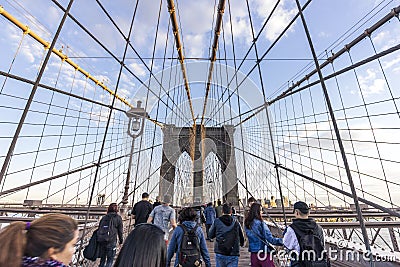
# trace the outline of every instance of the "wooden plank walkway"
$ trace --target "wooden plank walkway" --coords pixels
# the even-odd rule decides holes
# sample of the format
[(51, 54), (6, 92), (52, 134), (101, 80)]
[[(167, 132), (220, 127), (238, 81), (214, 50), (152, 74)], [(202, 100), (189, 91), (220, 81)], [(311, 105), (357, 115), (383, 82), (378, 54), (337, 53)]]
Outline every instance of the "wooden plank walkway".
[[(239, 265), (237, 266), (250, 266), (250, 254), (247, 247), (241, 247), (240, 250)], [(214, 246), (214, 242), (206, 241), (211, 260), (211, 264), (212, 266), (216, 266), (215, 259)]]
[[(369, 266), (369, 263), (363, 260), (359, 262), (347, 262), (343, 260), (335, 260), (330, 262), (333, 267), (348, 267), (365, 266)], [(250, 266), (250, 254), (248, 250), (247, 246), (240, 248), (239, 267), (245, 267)], [(210, 255), (211, 263), (212, 266), (216, 266), (215, 259), (214, 246), (215, 240), (214, 242), (206, 241), (208, 250)], [(375, 265), (377, 267), (395, 267), (400, 265), (395, 262), (376, 262)], [(95, 267), (99, 265), (100, 259), (94, 262), (87, 262), (81, 266)], [(175, 259), (175, 255), (171, 262), (171, 266), (173, 266)], [(275, 265), (277, 267), (281, 266), (276, 262)], [(205, 234), (205, 230), (203, 226), (203, 231)]]

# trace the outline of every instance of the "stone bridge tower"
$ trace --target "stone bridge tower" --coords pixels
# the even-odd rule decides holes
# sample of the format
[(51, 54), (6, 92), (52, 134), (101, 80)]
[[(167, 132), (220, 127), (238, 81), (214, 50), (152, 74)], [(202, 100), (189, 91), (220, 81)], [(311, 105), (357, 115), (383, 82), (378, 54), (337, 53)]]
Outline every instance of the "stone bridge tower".
[(159, 192), (160, 196), (167, 194), (174, 195), (175, 167), (178, 159), (183, 152), (187, 152), (191, 157), (193, 164), (193, 203), (197, 202), (204, 203), (203, 190), (204, 160), (210, 152), (214, 152), (218, 159), (221, 167), (222, 177), (222, 190), (223, 194), (222, 199), (235, 205), (238, 205), (238, 182), (235, 158), (234, 141), (233, 137), (234, 129), (234, 125), (225, 125), (221, 127), (205, 127), (201, 125), (197, 125), (193, 127), (177, 127), (173, 125), (166, 125), (163, 129), (164, 138), (163, 143), (163, 150), (162, 163), (160, 171), (160, 179)]

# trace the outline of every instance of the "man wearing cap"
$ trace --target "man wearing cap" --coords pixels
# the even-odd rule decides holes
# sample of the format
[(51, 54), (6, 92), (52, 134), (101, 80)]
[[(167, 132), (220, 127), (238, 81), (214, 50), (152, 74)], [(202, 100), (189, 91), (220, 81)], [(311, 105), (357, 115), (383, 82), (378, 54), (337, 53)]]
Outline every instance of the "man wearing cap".
[[(326, 258), (321, 252), (324, 250), (324, 236), (322, 228), (316, 223), (314, 219), (309, 218), (309, 207), (305, 202), (299, 201), (294, 204), (294, 213), (295, 219), (293, 219), (292, 223), (285, 231), (283, 239), (284, 246), (290, 251), (292, 256), (291, 267), (305, 266), (304, 262), (318, 262), (318, 266), (328, 266)], [(316, 257), (307, 256), (303, 257), (302, 255), (309, 255), (305, 251), (304, 247), (308, 245), (307, 242), (315, 244), (311, 250), (315, 251)]]
[(169, 229), (171, 225), (174, 229), (177, 227), (176, 220), (175, 210), (171, 207), (169, 205), (171, 202), (171, 198), (169, 195), (165, 195), (163, 199), (162, 204), (154, 208), (152, 212), (151, 212), (147, 221), (147, 223), (152, 223), (158, 226), (163, 229), (165, 234), (164, 239), (168, 244), (169, 234)]

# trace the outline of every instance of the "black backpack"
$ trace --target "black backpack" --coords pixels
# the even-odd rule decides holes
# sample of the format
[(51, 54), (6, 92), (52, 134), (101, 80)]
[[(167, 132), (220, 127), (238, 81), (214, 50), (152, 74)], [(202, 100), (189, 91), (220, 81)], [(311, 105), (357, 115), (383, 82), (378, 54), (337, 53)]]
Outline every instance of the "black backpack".
[(222, 255), (230, 256), (231, 253), (235, 245), (238, 240), (238, 236), (237, 232), (236, 221), (234, 220), (232, 224), (227, 230), (227, 231), (222, 234), (222, 237), (218, 238), (217, 237), (218, 249)]
[(178, 254), (179, 264), (178, 266), (182, 267), (186, 267), (201, 266), (202, 261), (201, 260), (201, 256), (199, 243), (199, 239), (196, 234), (196, 231), (198, 226), (196, 225), (193, 229), (188, 231), (188, 229), (183, 224), (179, 225), (183, 229), (184, 233), (182, 237), (181, 246), (180, 252)]
[(104, 216), (100, 222), (100, 224), (97, 233), (97, 241), (101, 243), (108, 243), (114, 241), (116, 238), (117, 233), (116, 232), (117, 230), (112, 216), (108, 215), (107, 215), (105, 216)]
[(317, 224), (315, 228), (306, 232), (301, 231), (294, 223), (290, 226), (294, 230), (300, 247), (299, 263), (301, 267), (326, 267), (330, 266), (329, 262), (326, 256), (325, 249), (319, 236), (318, 233), (319, 230)]

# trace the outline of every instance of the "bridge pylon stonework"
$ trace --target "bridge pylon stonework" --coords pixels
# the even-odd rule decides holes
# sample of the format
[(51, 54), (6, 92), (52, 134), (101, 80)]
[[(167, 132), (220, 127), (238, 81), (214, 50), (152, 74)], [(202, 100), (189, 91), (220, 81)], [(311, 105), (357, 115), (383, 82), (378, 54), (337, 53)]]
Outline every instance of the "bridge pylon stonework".
[(159, 195), (163, 196), (167, 194), (173, 196), (176, 182), (176, 165), (179, 158), (182, 153), (187, 152), (192, 160), (192, 170), (191, 170), (193, 194), (192, 203), (203, 203), (205, 200), (203, 196), (204, 180), (204, 161), (211, 152), (216, 155), (220, 164), (222, 176), (222, 200), (230, 203), (233, 205), (238, 205), (238, 180), (236, 166), (233, 134), (235, 130), (233, 125), (225, 125), (221, 127), (205, 127), (202, 125), (195, 125), (192, 127), (177, 127), (174, 125), (166, 125), (163, 129), (164, 138), (163, 141), (163, 149), (162, 162), (160, 172)]

